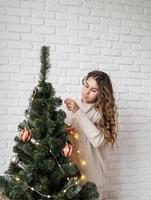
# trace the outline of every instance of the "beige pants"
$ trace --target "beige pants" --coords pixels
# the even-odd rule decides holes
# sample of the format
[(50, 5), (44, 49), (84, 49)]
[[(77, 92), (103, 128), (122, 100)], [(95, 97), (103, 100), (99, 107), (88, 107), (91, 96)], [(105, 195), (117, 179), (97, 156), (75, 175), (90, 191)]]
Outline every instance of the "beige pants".
[(102, 200), (103, 198), (103, 187), (99, 186), (98, 188), (97, 186), (97, 189), (99, 193), (99, 199), (97, 200)]

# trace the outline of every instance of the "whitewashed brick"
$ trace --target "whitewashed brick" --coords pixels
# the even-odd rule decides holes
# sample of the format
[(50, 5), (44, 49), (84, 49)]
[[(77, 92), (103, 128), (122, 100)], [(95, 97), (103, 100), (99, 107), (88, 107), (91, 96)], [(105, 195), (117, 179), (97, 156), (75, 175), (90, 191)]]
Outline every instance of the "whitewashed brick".
[(140, 21), (135, 21), (124, 19), (125, 20), (121, 20), (121, 24), (124, 28), (126, 26), (127, 27), (140, 28), (142, 24)]
[(69, 38), (65, 36), (64, 37), (62, 36), (48, 36), (46, 37), (46, 41), (47, 43), (58, 44), (66, 44), (64, 45), (68, 44), (69, 40)]
[(8, 39), (13, 40), (19, 40), (20, 38), (20, 34), (18, 33), (10, 33), (2, 32), (0, 35), (0, 39), (2, 39), (7, 40), (5, 39), (10, 40)]
[(103, 33), (105, 34), (100, 34), (100, 38), (104, 40), (107, 40), (108, 42), (108, 40), (113, 42), (114, 41), (119, 41), (120, 38), (119, 35), (117, 35), (110, 33)]
[(110, 28), (111, 32), (124, 35), (128, 35), (130, 32), (130, 28), (124, 27), (112, 27)]
[(140, 87), (142, 88), (138, 87), (134, 86), (136, 87), (131, 87), (130, 90), (131, 92), (135, 94), (135, 93), (138, 94), (148, 94), (150, 90), (149, 89), (148, 87)]
[(8, 6), (7, 10), (7, 14), (10, 15), (12, 15), (17, 16), (15, 15), (22, 16), (30, 16), (31, 15), (31, 11), (29, 9), (15, 8), (9, 8)]
[(125, 50), (126, 48), (127, 51), (131, 49), (131, 44), (129, 43), (125, 43), (120, 41), (116, 42), (117, 41), (113, 42), (115, 41), (112, 42), (113, 49), (120, 49)]
[(30, 0), (26, 1), (21, 1), (21, 8), (37, 9), (44, 10), (45, 5), (44, 4), (44, 3), (39, 1), (38, 3), (34, 1)]
[(87, 23), (93, 23), (91, 24), (95, 23), (99, 23), (100, 21), (101, 20), (97, 17), (93, 16), (80, 16), (80, 22)]
[(80, 53), (83, 53), (93, 55), (100, 54), (100, 48), (94, 48), (90, 47), (92, 48), (85, 47), (81, 47), (80, 49)]
[(145, 29), (151, 30), (151, 28), (150, 23), (144, 22), (142, 24), (142, 28)]
[(69, 7), (69, 13), (72, 13), (82, 15), (90, 15), (90, 9), (88, 8), (83, 8), (79, 7), (81, 8), (75, 7)]
[(151, 16), (147, 15), (143, 15), (133, 14), (132, 16), (132, 20), (136, 20), (141, 21), (150, 22), (151, 20)]
[(118, 4), (131, 5), (133, 5), (133, 0), (129, 0), (125, 2), (124, 0), (114, 0), (115, 3)]
[(31, 28), (33, 29), (33, 33), (36, 34), (43, 34), (41, 35), (45, 34), (49, 34), (51, 35), (55, 34), (55, 29), (50, 27), (42, 26), (38, 26), (36, 25), (35, 27), (35, 25)]
[(83, 53), (79, 54), (70, 54), (69, 56), (69, 60), (74, 61), (90, 61), (91, 59), (90, 55), (82, 54)]
[(43, 25), (44, 23), (44, 19), (40, 18), (36, 18), (26, 17), (21, 17), (21, 24), (25, 24), (38, 25)]
[(18, 49), (11, 49), (5, 48), (7, 49), (0, 50), (0, 54), (3, 56), (10, 56), (19, 57), (20, 53)]
[(21, 39), (24, 41), (40, 42), (43, 42), (44, 40), (44, 36), (43, 35), (39, 35), (32, 33), (21, 33)]
[(65, 51), (63, 52), (74, 53), (79, 53), (80, 51), (80, 47), (75, 45), (69, 45), (71, 46), (65, 45), (67, 46), (63, 45), (56, 45), (56, 50), (57, 52), (61, 52)]
[(140, 40), (139, 37), (133, 36), (121, 35), (120, 38), (121, 43), (122, 42), (135, 43), (139, 43)]
[(4, 73), (0, 73), (0, 81), (7, 81), (11, 78), (9, 78), (9, 74)]
[(68, 6), (66, 5), (61, 5), (57, 3), (59, 2), (56, 2), (52, 1), (54, 2), (46, 1), (46, 10), (49, 11), (53, 11), (63, 13), (67, 13), (68, 11)]
[(55, 19), (55, 12), (52, 12), (48, 11), (50, 12), (43, 10), (45, 11), (41, 10), (32, 10), (32, 17), (37, 18), (43, 18), (48, 19), (46, 18), (51, 19)]
[(91, 46), (94, 47), (99, 47), (104, 48), (102, 47), (107, 48), (111, 48), (112, 42), (110, 41), (104, 41), (103, 39), (99, 40), (101, 39), (97, 40), (92, 40), (91, 42)]
[(6, 29), (6, 25), (4, 24), (0, 24), (0, 31), (5, 31)]
[(82, 1), (80, 0), (75, 0), (77, 1), (71, 0), (60, 0), (60, 3), (66, 5), (68, 5), (71, 6), (69, 5), (74, 6), (81, 6), (82, 5)]
[(106, 55), (109, 56), (120, 56), (121, 54), (121, 50), (109, 49), (102, 48), (101, 51), (101, 55), (106, 56)]
[(7, 11), (7, 9), (3, 7), (0, 7), (0, 15), (5, 15)]
[(56, 35), (57, 35), (61, 36), (59, 35), (64, 36), (73, 37), (77, 38), (78, 34), (78, 32), (79, 31), (66, 29), (58, 28), (56, 30)]
[(10, 32), (31, 32), (31, 26), (29, 25), (15, 24), (8, 24), (7, 26), (7, 30)]
[(79, 16), (75, 14), (71, 15), (70, 13), (70, 15), (67, 13), (56, 13), (56, 20), (61, 21), (73, 21), (78, 22), (79, 18)]
[(138, 29), (134, 28), (136, 29), (132, 28), (131, 31), (132, 36), (133, 35), (140, 36), (149, 36), (150, 35), (148, 31), (146, 30)]
[(20, 58), (16, 57), (18, 58), (12, 57), (8, 59), (10, 60), (9, 61), (11, 65), (16, 65), (14, 66), (13, 67), (13, 69), (15, 69), (14, 73), (15, 72), (19, 72), (17, 71), (21, 69), (18, 68), (21, 68), (17, 65), (22, 65), (22, 64), (26, 66), (31, 66), (33, 62), (30, 58), (25, 59), (27, 58)]
[(126, 5), (125, 7), (125, 11), (128, 13), (135, 13), (142, 14), (144, 11), (143, 7), (137, 6), (135, 4), (135, 7)]
[(128, 57), (141, 57), (141, 52), (136, 50), (124, 49), (123, 51), (122, 49), (122, 54), (125, 58), (125, 56)]
[(84, 23), (72, 22), (68, 22), (68, 27), (69, 29), (80, 30), (89, 30), (89, 25)]
[(135, 5), (140, 6), (147, 7), (151, 7), (151, 2), (146, 0), (143, 1), (143, 2), (140, 0), (134, 0)]
[(136, 79), (138, 80), (134, 79), (123, 79), (122, 82), (123, 85), (132, 86), (141, 86), (142, 82), (143, 81)]
[(63, 27), (67, 27), (67, 22), (65, 21), (55, 20), (51, 20), (45, 19), (45, 25), (48, 27), (61, 27), (59, 28)]
[(109, 10), (104, 10), (99, 8), (95, 9), (92, 8), (91, 10), (91, 14), (92, 16), (105, 17), (109, 17), (110, 15), (110, 14)]
[(115, 57), (117, 58), (113, 58), (113, 63), (125, 65), (133, 64), (133, 58), (125, 57)]
[(101, 24), (108, 25), (120, 26), (121, 22), (121, 19), (117, 19), (104, 17), (101, 17)]
[[(12, 48), (23, 49), (32, 49), (32, 45), (31, 42), (16, 41), (8, 41), (8, 48)], [(20, 63), (21, 65), (21, 62)]]
[(3, 23), (19, 23), (19, 17), (15, 16), (2, 16), (4, 15), (0, 16), (0, 22)]
[(0, 105), (0, 115), (5, 115), (7, 112), (5, 107), (1, 107)]
[(121, 19), (131, 19), (131, 15), (129, 12), (129, 16), (126, 12), (123, 12), (111, 11), (111, 17)]
[(79, 36), (80, 38), (84, 38), (88, 39), (86, 38), (93, 39), (98, 39), (99, 37), (99, 33), (97, 32), (83, 31), (79, 31)]
[(16, 73), (13, 73), (12, 75), (11, 73), (10, 80), (15, 82), (17, 81), (18, 82), (34, 82), (34, 76), (32, 75), (25, 75)]
[(108, 56), (107, 58), (107, 56), (103, 56), (99, 55), (100, 56), (95, 55), (95, 56), (92, 55), (91, 61), (94, 62), (98, 62), (107, 64), (111, 64), (112, 62), (112, 58)]
[(1, 0), (0, 3), (1, 6), (5, 6), (16, 7), (20, 7), (20, 1), (18, 0), (14, 0), (13, 2), (10, 0)]

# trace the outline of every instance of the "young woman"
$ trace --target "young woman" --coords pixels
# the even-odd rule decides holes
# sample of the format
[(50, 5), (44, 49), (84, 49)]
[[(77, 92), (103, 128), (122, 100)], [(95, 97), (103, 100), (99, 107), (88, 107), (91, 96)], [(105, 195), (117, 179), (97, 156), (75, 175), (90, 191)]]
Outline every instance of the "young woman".
[(90, 181), (95, 183), (97, 187), (99, 194), (99, 200), (102, 200), (102, 194), (104, 185), (105, 171), (105, 152), (107, 147), (111, 144), (112, 148), (117, 139), (116, 122), (116, 109), (115, 100), (113, 96), (113, 91), (111, 82), (109, 77), (105, 72), (95, 70), (88, 73), (84, 78), (82, 82), (83, 86), (81, 94), (81, 101), (76, 101), (70, 98), (65, 99), (65, 106), (66, 118), (65, 122), (72, 125), (76, 132), (74, 144), (76, 150), (74, 154), (74, 159), (80, 170), (82, 174), (81, 179), (83, 181)]

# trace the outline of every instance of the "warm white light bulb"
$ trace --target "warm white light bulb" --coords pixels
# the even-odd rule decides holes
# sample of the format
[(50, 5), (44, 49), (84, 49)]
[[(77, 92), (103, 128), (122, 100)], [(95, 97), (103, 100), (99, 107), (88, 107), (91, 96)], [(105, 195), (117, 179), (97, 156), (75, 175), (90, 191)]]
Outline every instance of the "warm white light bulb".
[(80, 179), (83, 180), (87, 179), (86, 178), (86, 176), (85, 175), (81, 175)]
[(16, 181), (20, 181), (20, 178), (18, 177), (15, 178)]
[(80, 154), (80, 150), (77, 150), (77, 154)]
[(78, 140), (79, 138), (79, 134), (77, 133), (75, 133), (74, 138)]
[(81, 162), (82, 166), (86, 166), (86, 161), (84, 160), (82, 161)]

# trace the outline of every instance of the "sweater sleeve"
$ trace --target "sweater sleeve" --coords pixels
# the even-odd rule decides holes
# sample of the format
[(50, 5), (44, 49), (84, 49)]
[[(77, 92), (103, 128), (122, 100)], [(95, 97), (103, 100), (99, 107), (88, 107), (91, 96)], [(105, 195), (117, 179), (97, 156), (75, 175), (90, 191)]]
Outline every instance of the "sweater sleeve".
[(79, 125), (81, 129), (84, 133), (88, 139), (91, 144), (95, 147), (98, 147), (104, 144), (105, 140), (104, 141), (104, 136), (101, 131), (97, 128), (96, 127), (93, 123), (81, 109), (80, 109), (72, 115), (72, 119), (76, 120), (76, 121)]

